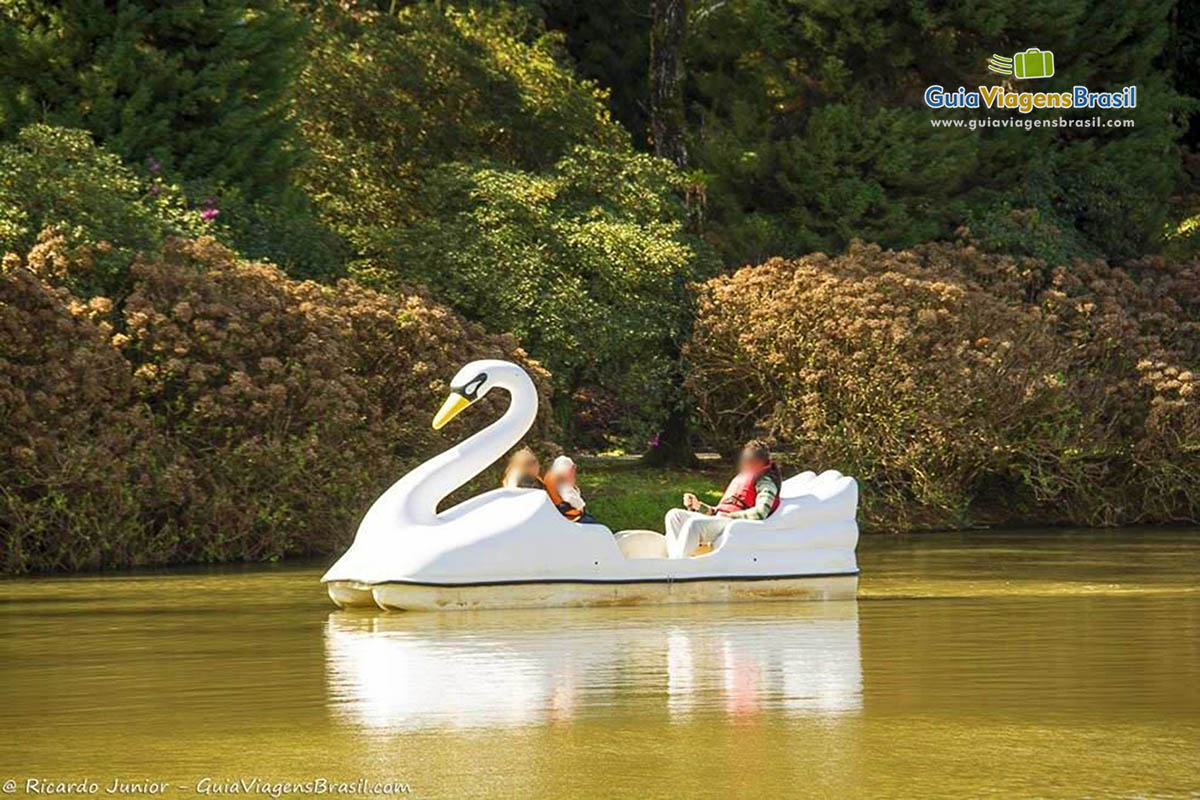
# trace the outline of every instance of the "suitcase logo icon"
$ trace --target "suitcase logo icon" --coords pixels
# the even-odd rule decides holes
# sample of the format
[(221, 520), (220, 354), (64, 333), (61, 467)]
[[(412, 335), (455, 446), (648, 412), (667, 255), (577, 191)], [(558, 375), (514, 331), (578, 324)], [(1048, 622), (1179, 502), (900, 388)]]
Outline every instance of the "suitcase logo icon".
[(1030, 79), (1047, 78), (1054, 75), (1054, 56), (1051, 51), (1034, 48), (1030, 48), (1025, 51), (1014, 54), (1011, 58), (994, 54), (989, 58), (988, 69), (993, 72), (1004, 75), (1010, 75), (1018, 79)]

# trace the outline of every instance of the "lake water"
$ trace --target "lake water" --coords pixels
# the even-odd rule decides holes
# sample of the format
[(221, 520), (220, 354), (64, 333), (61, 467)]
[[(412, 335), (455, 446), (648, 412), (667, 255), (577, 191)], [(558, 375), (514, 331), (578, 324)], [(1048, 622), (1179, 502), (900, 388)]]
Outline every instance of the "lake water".
[(1200, 796), (1200, 531), (1131, 530), (1108, 532), (1045, 532), (864, 538), (859, 601), (409, 615), (334, 611), (317, 582), (320, 567), (0, 581), (0, 780), (17, 780), (14, 796), (25, 796), (26, 780), (91, 782), (102, 796), (115, 780), (165, 782), (165, 796), (217, 796), (218, 788), (260, 798), (286, 782), (343, 787), (365, 797), (379, 784), (406, 783), (414, 797), (1101, 797)]

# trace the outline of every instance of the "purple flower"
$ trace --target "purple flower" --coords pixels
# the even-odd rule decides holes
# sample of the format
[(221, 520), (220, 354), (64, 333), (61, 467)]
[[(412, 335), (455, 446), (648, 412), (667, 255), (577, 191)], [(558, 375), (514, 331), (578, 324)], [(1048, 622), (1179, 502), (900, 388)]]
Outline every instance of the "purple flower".
[(216, 218), (220, 212), (217, 206), (215, 198), (211, 196), (204, 201), (204, 209), (201, 213), (201, 218), (205, 221), (210, 221)]
[(147, 160), (148, 168), (150, 172), (155, 173), (160, 170), (162, 165), (160, 161), (150, 156)]
[(160, 185), (156, 183), (150, 187), (149, 192), (152, 196), (157, 196), (160, 192)]
[(656, 447), (660, 446), (660, 434), (656, 432), (652, 437), (649, 443), (651, 447)]

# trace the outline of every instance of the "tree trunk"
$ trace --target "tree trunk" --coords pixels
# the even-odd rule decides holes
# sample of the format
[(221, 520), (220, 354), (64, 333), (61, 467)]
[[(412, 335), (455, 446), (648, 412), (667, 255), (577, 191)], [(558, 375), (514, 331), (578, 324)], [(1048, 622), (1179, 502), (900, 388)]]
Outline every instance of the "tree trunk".
[(671, 161), (681, 168), (686, 168), (688, 162), (685, 133), (683, 90), (683, 51), (687, 32), (688, 0), (651, 0), (651, 26), (649, 70), (651, 131), (655, 153)]
[[(650, 122), (655, 154), (669, 160), (682, 170), (688, 165), (683, 95), (683, 52), (687, 34), (688, 14), (688, 0), (651, 0), (651, 25), (649, 71), (650, 83)], [(681, 341), (691, 324), (685, 324), (680, 336), (664, 344), (675, 367), (666, 385), (668, 415), (654, 443), (643, 455), (643, 463), (655, 466), (696, 466), (698, 462), (691, 442), (689, 398), (683, 384), (684, 378), (681, 356)], [(681, 302), (688, 303), (686, 290), (681, 293)]]

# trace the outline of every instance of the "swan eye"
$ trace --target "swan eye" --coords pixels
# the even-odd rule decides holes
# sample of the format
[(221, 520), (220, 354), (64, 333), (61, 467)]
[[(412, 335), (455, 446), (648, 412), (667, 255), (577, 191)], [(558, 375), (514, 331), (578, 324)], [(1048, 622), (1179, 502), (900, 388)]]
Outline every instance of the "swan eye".
[(466, 384), (459, 390), (460, 394), (469, 400), (473, 401), (476, 399), (480, 389), (487, 379), (486, 373), (481, 373)]

